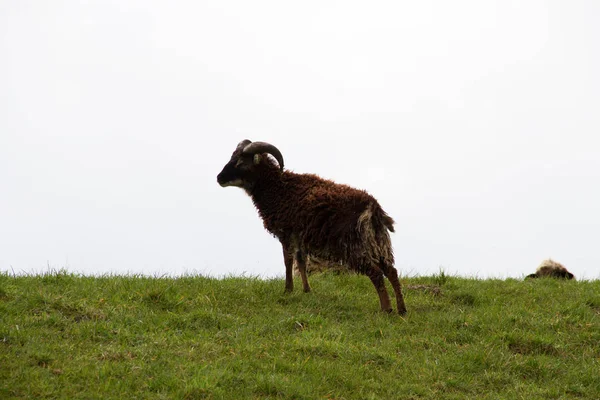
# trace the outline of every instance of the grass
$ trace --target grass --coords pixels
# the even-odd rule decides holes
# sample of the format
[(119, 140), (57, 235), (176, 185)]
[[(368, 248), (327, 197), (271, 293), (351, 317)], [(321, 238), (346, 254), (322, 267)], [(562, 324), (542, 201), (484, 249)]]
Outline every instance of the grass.
[(473, 399), (600, 398), (600, 281), (516, 280), (486, 280), (464, 279), (443, 275), (403, 280), (408, 314), (406, 318), (379, 313), (377, 296), (369, 280), (363, 276), (324, 274), (311, 276), (312, 293), (283, 294), (284, 281), (247, 278), (212, 279), (203, 277), (161, 278), (133, 277), (81, 277), (60, 272), (37, 276), (16, 276), (0, 273), (0, 398), (105, 399), (225, 399), (244, 398), (335, 399)]

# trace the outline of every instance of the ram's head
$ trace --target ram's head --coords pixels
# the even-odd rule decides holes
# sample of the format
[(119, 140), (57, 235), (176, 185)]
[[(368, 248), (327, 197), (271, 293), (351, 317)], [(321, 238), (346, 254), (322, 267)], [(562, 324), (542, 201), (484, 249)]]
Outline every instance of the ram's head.
[(271, 154), (277, 161), (281, 170), (283, 170), (284, 164), (283, 158), (281, 152), (274, 146), (265, 142), (252, 142), (249, 140), (244, 140), (238, 144), (229, 161), (224, 167), (217, 177), (217, 181), (222, 187), (233, 186), (250, 189), (256, 180), (259, 172), (259, 165), (263, 163), (264, 153)]

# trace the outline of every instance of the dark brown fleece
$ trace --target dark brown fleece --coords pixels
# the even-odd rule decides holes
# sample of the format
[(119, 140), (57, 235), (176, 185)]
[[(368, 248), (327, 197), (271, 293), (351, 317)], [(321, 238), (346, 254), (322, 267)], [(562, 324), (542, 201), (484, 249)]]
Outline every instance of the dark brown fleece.
[(393, 266), (394, 258), (388, 230), (393, 231), (393, 219), (386, 214), (376, 200), (366, 192), (344, 185), (335, 183), (312, 174), (298, 174), (287, 171), (281, 172), (270, 160), (258, 166), (257, 179), (249, 193), (264, 222), (265, 228), (285, 244), (296, 247), (305, 254), (311, 254), (330, 261), (341, 262), (352, 269), (365, 274), (372, 264)]

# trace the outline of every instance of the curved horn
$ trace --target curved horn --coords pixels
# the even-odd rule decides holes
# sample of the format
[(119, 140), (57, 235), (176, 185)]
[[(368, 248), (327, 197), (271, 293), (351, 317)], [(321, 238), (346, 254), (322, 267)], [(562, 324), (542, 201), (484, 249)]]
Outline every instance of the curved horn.
[(276, 147), (271, 144), (264, 142), (254, 142), (247, 145), (243, 150), (243, 154), (251, 154), (266, 153), (270, 154), (275, 157), (282, 171), (284, 167), (284, 161), (281, 153)]
[(248, 144), (253, 143), (250, 140), (246, 139), (240, 142), (239, 142), (236, 148), (236, 150), (241, 149), (243, 150)]

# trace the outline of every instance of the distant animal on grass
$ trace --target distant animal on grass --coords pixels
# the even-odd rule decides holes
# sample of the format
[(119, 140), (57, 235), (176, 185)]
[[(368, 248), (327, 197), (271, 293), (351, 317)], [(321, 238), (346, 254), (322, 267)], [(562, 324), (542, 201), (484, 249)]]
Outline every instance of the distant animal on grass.
[(551, 259), (548, 259), (543, 261), (537, 269), (536, 273), (528, 275), (526, 278), (537, 278), (548, 277), (566, 279), (574, 279), (574, 275), (567, 270), (563, 265)]
[(293, 291), (293, 266), (296, 262), (301, 277), (304, 292), (311, 291), (306, 272), (306, 262), (308, 257), (344, 265), (348, 268), (368, 276), (378, 293), (381, 309), (387, 312), (393, 311), (384, 281), (384, 276), (388, 278), (394, 290), (398, 312), (402, 315), (407, 313), (397, 271), (394, 265), (394, 257), (389, 233), (394, 231), (394, 221), (381, 207), (375, 198), (366, 192), (310, 174), (299, 174), (284, 170), (284, 161), (281, 153), (274, 145), (264, 142), (253, 142), (244, 139), (236, 147), (229, 161), (218, 175), (217, 180), (222, 187), (231, 186), (240, 187), (250, 196), (262, 219), (265, 228), (281, 242), (286, 271), (285, 292)]

